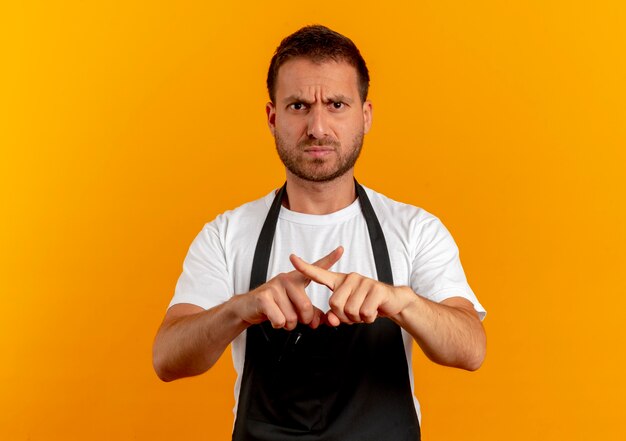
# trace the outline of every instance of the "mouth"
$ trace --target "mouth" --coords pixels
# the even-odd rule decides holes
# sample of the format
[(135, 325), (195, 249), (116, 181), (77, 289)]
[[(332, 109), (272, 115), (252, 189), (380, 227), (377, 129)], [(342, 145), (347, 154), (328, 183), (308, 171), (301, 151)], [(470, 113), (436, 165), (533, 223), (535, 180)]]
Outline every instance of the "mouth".
[(335, 151), (335, 149), (331, 147), (321, 146), (311, 146), (313, 147), (308, 147), (304, 149), (304, 153), (311, 156), (315, 158), (320, 158), (329, 155)]

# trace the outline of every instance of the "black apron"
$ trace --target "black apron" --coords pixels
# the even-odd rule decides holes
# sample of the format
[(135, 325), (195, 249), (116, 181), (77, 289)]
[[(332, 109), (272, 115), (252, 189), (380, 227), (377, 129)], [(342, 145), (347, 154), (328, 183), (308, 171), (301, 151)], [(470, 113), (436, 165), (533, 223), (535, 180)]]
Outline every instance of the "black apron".
[[(338, 327), (322, 325), (316, 330), (300, 323), (293, 331), (272, 328), (269, 321), (247, 328), (245, 361), (232, 441), (387, 441), (415, 441), (420, 439), (420, 429), (411, 391), (406, 357), (400, 327), (388, 318), (379, 318), (372, 324), (342, 324)], [(286, 183), (276, 195), (261, 231), (254, 254), (250, 285), (250, 291), (266, 282), (270, 254), (277, 222), (286, 188)], [(394, 285), (389, 256), (383, 232), (364, 189), (355, 181), (356, 190), (367, 225), (374, 256), (379, 281)]]

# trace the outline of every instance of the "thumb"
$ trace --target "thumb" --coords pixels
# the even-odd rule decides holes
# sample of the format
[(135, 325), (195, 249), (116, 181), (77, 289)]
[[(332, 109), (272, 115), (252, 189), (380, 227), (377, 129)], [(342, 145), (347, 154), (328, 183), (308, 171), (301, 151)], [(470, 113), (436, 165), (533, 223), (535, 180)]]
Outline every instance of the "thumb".
[(313, 307), (314, 311), (313, 312), (313, 318), (309, 325), (312, 329), (317, 329), (321, 323), (325, 321), (325, 315), (323, 311), (318, 308), (314, 306)]
[(325, 316), (325, 321), (331, 326), (335, 327), (339, 326), (341, 322), (339, 318), (332, 311), (328, 311)]

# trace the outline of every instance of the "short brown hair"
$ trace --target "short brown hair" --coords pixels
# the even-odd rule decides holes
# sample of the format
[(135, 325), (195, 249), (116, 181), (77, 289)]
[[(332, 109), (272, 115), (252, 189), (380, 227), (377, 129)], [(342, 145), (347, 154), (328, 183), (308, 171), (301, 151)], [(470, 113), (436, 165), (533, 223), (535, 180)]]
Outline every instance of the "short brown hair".
[(273, 55), (269, 68), (267, 79), (267, 86), (270, 100), (275, 103), (275, 89), (279, 68), (286, 62), (292, 59), (300, 57), (319, 63), (330, 60), (346, 62), (356, 68), (359, 93), (362, 102), (366, 101), (369, 87), (369, 74), (366, 64), (357, 47), (350, 39), (322, 25), (313, 25), (304, 27), (283, 39)]

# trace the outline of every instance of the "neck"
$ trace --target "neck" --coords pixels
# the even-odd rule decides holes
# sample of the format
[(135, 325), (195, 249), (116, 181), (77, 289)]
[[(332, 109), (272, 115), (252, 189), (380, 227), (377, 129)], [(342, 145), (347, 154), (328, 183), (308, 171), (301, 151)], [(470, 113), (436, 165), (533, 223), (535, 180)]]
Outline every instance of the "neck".
[(353, 170), (350, 171), (332, 181), (326, 182), (312, 182), (301, 179), (287, 171), (287, 187), (288, 201), (283, 201), (283, 204), (292, 211), (308, 214), (322, 215), (332, 213), (340, 210), (352, 204), (356, 198)]

